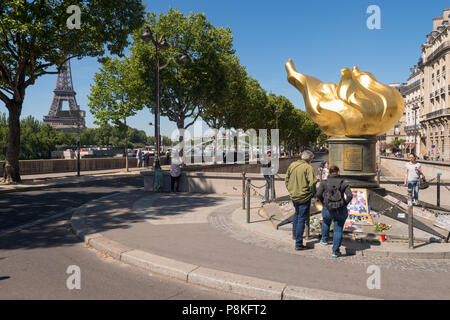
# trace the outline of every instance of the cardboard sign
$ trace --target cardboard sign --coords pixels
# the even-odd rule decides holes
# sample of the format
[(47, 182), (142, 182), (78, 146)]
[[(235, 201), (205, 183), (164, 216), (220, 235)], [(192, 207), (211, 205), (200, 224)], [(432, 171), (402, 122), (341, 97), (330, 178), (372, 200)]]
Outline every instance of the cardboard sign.
[[(431, 212), (421, 207), (413, 207), (413, 215), (416, 216), (423, 218), (432, 222), (434, 222), (436, 219), (435, 215)], [(392, 196), (388, 195), (383, 198), (397, 205), (406, 211), (408, 210), (408, 205), (400, 200), (399, 200)]]
[(437, 219), (435, 220), (434, 225), (445, 230), (450, 231), (450, 216), (443, 215), (439, 215)]
[(282, 215), (286, 215), (293, 214), (295, 213), (295, 209), (292, 203), (293, 202), (288, 202), (280, 206), (280, 212)]

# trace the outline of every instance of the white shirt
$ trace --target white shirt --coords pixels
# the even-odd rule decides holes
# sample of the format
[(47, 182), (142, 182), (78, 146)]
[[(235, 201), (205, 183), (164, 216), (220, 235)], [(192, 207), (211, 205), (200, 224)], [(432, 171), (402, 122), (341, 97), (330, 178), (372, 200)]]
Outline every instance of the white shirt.
[(413, 182), (418, 181), (420, 177), (419, 174), (416, 169), (420, 169), (421, 167), (422, 166), (418, 163), (412, 164), (411, 162), (407, 162), (409, 163), (405, 164), (405, 168), (408, 170), (408, 174), (407, 181), (409, 181)]

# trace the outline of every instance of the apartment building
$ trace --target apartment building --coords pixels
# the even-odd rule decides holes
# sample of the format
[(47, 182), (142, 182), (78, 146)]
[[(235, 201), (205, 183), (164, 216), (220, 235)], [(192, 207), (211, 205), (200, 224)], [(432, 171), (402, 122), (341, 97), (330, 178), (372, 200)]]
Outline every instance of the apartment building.
[(421, 101), (419, 109), (420, 117), (420, 134), (423, 145), (422, 155), (435, 159), (450, 161), (450, 129), (449, 125), (450, 115), (450, 104), (449, 100), (450, 90), (450, 86), (448, 80), (450, 77), (450, 43), (449, 32), (450, 8), (443, 10), (443, 15), (433, 19), (433, 29), (427, 36), (427, 41), (421, 47), (422, 53), (422, 57), (419, 61), (418, 66), (420, 70), (420, 81)]

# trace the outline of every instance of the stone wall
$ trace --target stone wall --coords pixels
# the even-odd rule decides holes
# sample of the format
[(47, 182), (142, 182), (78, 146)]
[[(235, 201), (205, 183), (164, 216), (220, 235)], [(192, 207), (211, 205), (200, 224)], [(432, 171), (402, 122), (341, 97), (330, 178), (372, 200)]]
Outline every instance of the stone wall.
[[(183, 172), (180, 181), (180, 192), (201, 193), (209, 193), (242, 196), (242, 173), (206, 172)], [(265, 178), (260, 174), (254, 173), (246, 174), (246, 177), (251, 179), (251, 183), (256, 187), (252, 189), (251, 194), (254, 195), (254, 191), (256, 190), (260, 197), (264, 197), (265, 191)], [(275, 189), (277, 197), (289, 195), (288, 194), (284, 181), (284, 173), (275, 177)], [(153, 191), (154, 179), (154, 171), (146, 171), (140, 173), (144, 178), (144, 189), (147, 191)], [(163, 192), (170, 192), (171, 182), (171, 178), (169, 172), (165, 171), (163, 174)]]
[[(20, 175), (30, 175), (50, 173), (77, 172), (77, 159), (44, 159), (42, 160), (20, 160)], [(219, 172), (234, 172), (241, 173), (244, 171), (250, 173), (260, 173), (260, 164), (250, 164), (227, 164), (189, 165), (183, 170), (188, 171)], [(80, 161), (80, 171), (89, 171), (115, 169), (125, 168), (125, 158), (82, 158)], [(278, 173), (285, 173), (290, 163), (299, 158), (281, 158), (279, 161), (279, 169)], [(129, 157), (129, 167), (134, 168), (138, 165), (135, 157)], [(3, 165), (4, 161), (0, 161), (0, 176), (3, 176)], [(167, 165), (167, 160), (164, 155), (161, 159), (161, 165)], [(153, 163), (153, 158), (150, 158), (150, 167)]]
[[(441, 179), (447, 182), (450, 181), (450, 163), (447, 163), (432, 161), (419, 160), (418, 162), (421, 164), (423, 172), (428, 181), (436, 177), (438, 172), (442, 173)], [(385, 157), (381, 156), (380, 159), (381, 168), (383, 171), (383, 168), (387, 169), (388, 173), (396, 177), (403, 178), (405, 170), (404, 165), (410, 161), (406, 159)]]
[[(261, 173), (261, 167), (259, 163), (251, 164), (248, 163), (244, 164), (226, 164), (190, 165), (186, 166), (183, 170), (193, 172), (191, 171), (212, 172), (219, 172), (240, 173), (244, 172), (249, 173)], [(284, 158), (280, 158), (279, 163), (278, 174), (282, 174), (286, 173), (287, 169), (292, 162), (298, 160), (300, 157), (288, 157)]]
[[(77, 170), (77, 159), (45, 159), (43, 160), (20, 160), (19, 162), (21, 175), (29, 175), (49, 173), (76, 172)], [(83, 159), (80, 159), (80, 171), (86, 171), (103, 170), (125, 168), (125, 158), (95, 158)], [(132, 168), (137, 166), (137, 158), (129, 158), (129, 167)], [(0, 161), (0, 175), (3, 175), (3, 167), (4, 161)], [(162, 163), (165, 164), (165, 157), (162, 158)]]

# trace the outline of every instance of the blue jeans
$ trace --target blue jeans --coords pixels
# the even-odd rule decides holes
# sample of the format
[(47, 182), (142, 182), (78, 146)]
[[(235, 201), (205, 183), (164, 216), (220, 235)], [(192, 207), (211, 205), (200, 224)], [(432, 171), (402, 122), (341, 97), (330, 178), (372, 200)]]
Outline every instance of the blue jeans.
[[(264, 175), (264, 177), (266, 181), (265, 196), (265, 200), (268, 201), (271, 195), (270, 196), (270, 191), (272, 188), (272, 177), (269, 175)], [(274, 200), (273, 198), (272, 200)]]
[(293, 219), (293, 236), (296, 240), (296, 247), (299, 247), (303, 245), (303, 235), (305, 227), (305, 223), (307, 219), (309, 219), (311, 200), (309, 200), (303, 203), (299, 203), (293, 202), (294, 203), (295, 213)]
[(330, 211), (323, 205), (322, 214), (323, 219), (322, 226), (322, 235), (321, 242), (328, 242), (330, 228), (332, 221), (334, 221), (333, 230), (333, 243), (332, 252), (340, 252), (339, 249), (341, 245), (342, 241), (343, 228), (346, 220), (348, 216), (348, 212), (347, 207), (343, 207), (339, 209)]
[(414, 198), (417, 202), (418, 198), (418, 191), (419, 193), (418, 185), (418, 181), (408, 181), (407, 183), (408, 189), (413, 189), (414, 191)]

